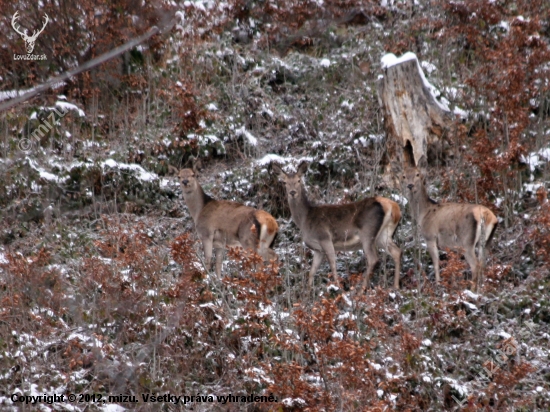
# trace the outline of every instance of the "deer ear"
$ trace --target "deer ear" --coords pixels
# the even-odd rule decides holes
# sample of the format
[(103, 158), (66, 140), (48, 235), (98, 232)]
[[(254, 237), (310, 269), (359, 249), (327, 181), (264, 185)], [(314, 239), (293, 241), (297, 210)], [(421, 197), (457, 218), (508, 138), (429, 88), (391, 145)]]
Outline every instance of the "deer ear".
[(200, 174), (199, 173), (199, 169), (203, 168), (203, 166), (202, 162), (200, 158), (192, 157), (190, 157), (191, 167), (191, 168), (196, 175)]
[(308, 162), (306, 161), (302, 161), (299, 165), (297, 169), (297, 174), (300, 176), (304, 175), (308, 168)]
[(179, 170), (176, 168), (170, 165), (169, 164), (168, 169), (169, 173), (177, 175), (179, 174)]
[(279, 179), (285, 179), (283, 178), (287, 175), (286, 174), (282, 169), (279, 164), (275, 163), (271, 163), (272, 170), (278, 175)]

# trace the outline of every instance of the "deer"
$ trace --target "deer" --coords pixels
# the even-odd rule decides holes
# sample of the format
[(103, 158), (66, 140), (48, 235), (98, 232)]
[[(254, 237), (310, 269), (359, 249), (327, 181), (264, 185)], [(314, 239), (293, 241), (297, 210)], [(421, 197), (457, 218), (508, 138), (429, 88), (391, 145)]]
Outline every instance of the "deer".
[(296, 173), (286, 173), (277, 163), (272, 163), (272, 169), (284, 184), (291, 213), (292, 219), (301, 232), (303, 241), (313, 252), (313, 259), (308, 279), (309, 289), (313, 287), (313, 279), (325, 255), (328, 259), (333, 279), (337, 284), (336, 251), (350, 251), (363, 249), (367, 264), (363, 277), (362, 292), (366, 289), (378, 261), (377, 246), (381, 247), (392, 256), (395, 263), (394, 288), (399, 290), (399, 280), (401, 260), (401, 250), (392, 239), (401, 217), (399, 205), (392, 200), (382, 197), (369, 197), (353, 203), (330, 205), (331, 204), (314, 205), (309, 201), (302, 178), (307, 170), (309, 164), (303, 160), (298, 167)]
[(413, 220), (417, 223), (421, 236), (425, 239), (428, 251), (433, 263), (435, 275), (436, 284), (440, 283), (439, 249), (446, 248), (454, 250), (463, 249), (465, 258), (471, 268), (472, 274), (473, 292), (477, 291), (485, 264), (484, 250), (490, 244), (498, 223), (498, 219), (490, 209), (482, 205), (465, 203), (439, 203), (430, 198), (427, 192), (424, 176), (415, 164), (410, 143), (405, 146), (405, 171), (403, 178)]
[(272, 248), (273, 243), (278, 230), (278, 225), (274, 217), (264, 210), (258, 210), (240, 203), (226, 200), (215, 200), (204, 192), (197, 179), (198, 170), (186, 168), (179, 170), (170, 165), (169, 169), (177, 174), (184, 200), (193, 219), (198, 236), (202, 243), (204, 251), (206, 271), (210, 271), (213, 249), (216, 257), (215, 272), (217, 276), (221, 275), (223, 254), (226, 247), (239, 247), (252, 250), (262, 257), (264, 261), (278, 260), (278, 256)]
[(24, 40), (26, 49), (28, 54), (30, 54), (33, 52), (38, 35), (43, 32), (49, 20), (49, 18), (47, 14), (44, 15), (44, 24), (40, 30), (35, 30), (32, 36), (27, 35), (27, 28), (22, 32), (17, 25), (17, 21), (19, 17), (17, 10), (16, 13), (13, 15), (11, 23), (13, 28), (22, 38)]

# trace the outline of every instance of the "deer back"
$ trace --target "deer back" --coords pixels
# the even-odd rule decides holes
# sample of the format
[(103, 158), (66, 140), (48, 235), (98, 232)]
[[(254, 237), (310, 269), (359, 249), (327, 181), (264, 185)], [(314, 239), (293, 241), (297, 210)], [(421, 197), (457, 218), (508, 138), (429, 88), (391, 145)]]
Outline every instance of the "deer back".
[(464, 203), (438, 203), (428, 197), (424, 179), (417, 168), (408, 168), (404, 176), (412, 213), (420, 227), (421, 233), (427, 240), (436, 239), (439, 247), (455, 248), (460, 247), (464, 248), (476, 244), (480, 239), (482, 227), (482, 222), (485, 226), (485, 241), (489, 241), (493, 234), (497, 221), (496, 217), (486, 206)]
[(357, 202), (335, 205), (327, 205), (311, 206), (308, 212), (307, 219), (300, 227), (304, 234), (304, 239), (311, 238), (316, 240), (320, 240), (329, 235), (333, 242), (336, 249), (345, 248), (354, 245), (361, 246), (360, 241), (362, 236), (367, 236), (371, 238), (375, 238), (381, 228), (385, 215), (382, 205), (374, 198), (367, 198)]
[(252, 208), (236, 202), (223, 200), (216, 200), (205, 194), (196, 177), (195, 171), (191, 169), (184, 169), (178, 172), (178, 177), (185, 201), (193, 218), (197, 232), (201, 239), (213, 236), (217, 247), (227, 246), (231, 247), (240, 246), (257, 250), (264, 254), (268, 254), (270, 258), (277, 256), (267, 250), (271, 245), (278, 229), (277, 222), (269, 213)]
[[(319, 243), (328, 238), (332, 241), (336, 250), (351, 250), (361, 248), (361, 238), (375, 239), (384, 223), (386, 214), (385, 208), (393, 209), (398, 206), (388, 199), (380, 198), (366, 198), (357, 202), (337, 205), (312, 205), (308, 199), (302, 179), (303, 174), (307, 168), (307, 164), (302, 162), (295, 173), (286, 173), (277, 165), (272, 166), (285, 184), (288, 200), (293, 220), (301, 230), (305, 243), (314, 249), (320, 249)], [(400, 212), (397, 217), (397, 222), (400, 217)], [(380, 199), (385, 199), (381, 203)]]

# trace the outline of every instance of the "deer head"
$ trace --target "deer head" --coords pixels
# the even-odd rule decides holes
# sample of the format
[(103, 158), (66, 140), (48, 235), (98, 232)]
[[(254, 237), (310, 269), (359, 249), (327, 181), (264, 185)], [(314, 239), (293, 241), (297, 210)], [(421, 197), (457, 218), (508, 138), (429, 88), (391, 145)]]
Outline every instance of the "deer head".
[(24, 32), (20, 31), (19, 26), (16, 24), (19, 17), (18, 10), (14, 15), (12, 19), (12, 26), (15, 31), (20, 35), (25, 42), (25, 46), (28, 54), (32, 53), (34, 49), (35, 43), (38, 36), (45, 28), (49, 20), (49, 18), (47, 14), (44, 15), (44, 22), (43, 26), (39, 31), (35, 30), (32, 36), (27, 36), (27, 29), (24, 29)]
[(296, 199), (302, 195), (303, 189), (302, 177), (308, 169), (308, 164), (306, 161), (302, 161), (299, 165), (296, 173), (285, 173), (282, 169), (278, 164), (274, 163), (272, 165), (274, 172), (277, 173), (279, 178), (285, 185), (289, 199), (291, 201)]

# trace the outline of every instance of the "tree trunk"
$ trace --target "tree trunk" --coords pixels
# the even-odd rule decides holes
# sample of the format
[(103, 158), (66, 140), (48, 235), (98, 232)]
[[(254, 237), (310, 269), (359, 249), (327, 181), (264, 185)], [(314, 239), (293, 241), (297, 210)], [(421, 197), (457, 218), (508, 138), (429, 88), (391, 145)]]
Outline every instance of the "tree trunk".
[(392, 55), (387, 55), (383, 60), (384, 68), (384, 76), (379, 83), (379, 88), (378, 92), (380, 103), (384, 110), (384, 121), (387, 139), (388, 162), (386, 168), (386, 177), (394, 184), (398, 184), (405, 160), (403, 150), (408, 140), (412, 146), (415, 165), (423, 167), (437, 159), (444, 162), (445, 157), (449, 155), (449, 132), (452, 128), (453, 122), (453, 114), (442, 104), (437, 102), (430, 89), (432, 86), (426, 81), (417, 59), (413, 53), (408, 53), (399, 59)]

